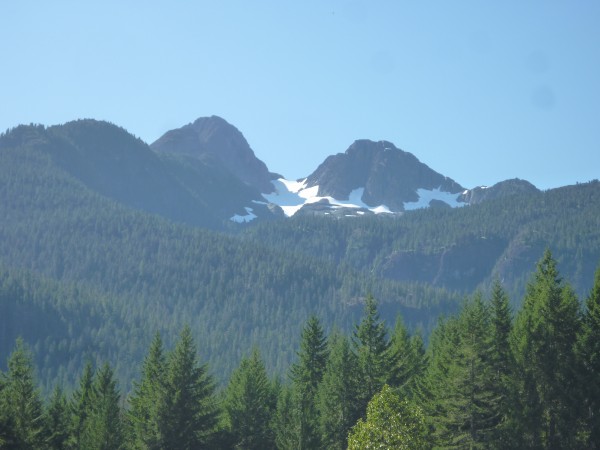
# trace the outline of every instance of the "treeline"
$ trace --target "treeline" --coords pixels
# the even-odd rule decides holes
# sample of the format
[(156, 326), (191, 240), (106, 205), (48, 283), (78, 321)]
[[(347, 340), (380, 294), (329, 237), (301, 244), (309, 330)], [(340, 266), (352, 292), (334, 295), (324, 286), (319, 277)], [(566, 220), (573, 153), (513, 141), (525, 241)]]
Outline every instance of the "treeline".
[(367, 296), (362, 317), (350, 336), (335, 330), (327, 335), (320, 320), (312, 315), (303, 328), (296, 360), (284, 382), (269, 377), (258, 349), (243, 358), (224, 388), (218, 390), (207, 365), (199, 361), (190, 328), (185, 326), (171, 351), (165, 350), (160, 334), (155, 335), (132, 392), (122, 398), (111, 367), (106, 363), (96, 370), (88, 363), (75, 390), (67, 396), (58, 386), (44, 404), (36, 384), (31, 356), (21, 339), (9, 359), (7, 372), (0, 377), (0, 447), (5, 448), (145, 449), (152, 448), (338, 449), (349, 448), (493, 448), (568, 449), (595, 448), (600, 439), (600, 269), (596, 273), (594, 285), (583, 309), (569, 284), (562, 280), (552, 256), (547, 250), (529, 284), (520, 310), (513, 316), (509, 300), (500, 283), (496, 282), (487, 300), (477, 293), (466, 299), (459, 314), (440, 321), (431, 336), (426, 350), (420, 334), (410, 334), (400, 317), (391, 331), (380, 318), (375, 298)]

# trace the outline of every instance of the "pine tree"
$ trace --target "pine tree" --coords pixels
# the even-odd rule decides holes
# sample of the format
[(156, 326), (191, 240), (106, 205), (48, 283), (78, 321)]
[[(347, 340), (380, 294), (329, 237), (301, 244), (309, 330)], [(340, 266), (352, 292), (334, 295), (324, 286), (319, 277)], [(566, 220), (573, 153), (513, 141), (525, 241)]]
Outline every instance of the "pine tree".
[(294, 416), (299, 422), (295, 428), (299, 431), (298, 436), (297, 449), (309, 449), (318, 448), (320, 440), (318, 411), (316, 399), (319, 385), (325, 371), (328, 354), (327, 341), (321, 324), (317, 316), (311, 316), (302, 331), (298, 361), (291, 366), (291, 378), (293, 385), (293, 401), (298, 404), (297, 408), (298, 414)]
[(162, 438), (161, 447), (185, 450), (207, 447), (214, 432), (218, 417), (218, 412), (214, 396), (214, 383), (205, 365), (199, 365), (195, 346), (189, 326), (185, 326), (174, 349), (169, 355), (165, 383), (164, 399), (159, 412), (159, 432)]
[(44, 425), (43, 406), (34, 376), (34, 372), (31, 353), (21, 338), (17, 338), (15, 349), (8, 359), (8, 371), (1, 394), (0, 405), (4, 415), (9, 415), (12, 431), (8, 434), (12, 435), (8, 440), (12, 440), (18, 448), (40, 448), (44, 440)]
[(358, 362), (351, 348), (348, 338), (340, 333), (334, 333), (330, 338), (330, 350), (325, 372), (319, 388), (318, 399), (320, 421), (321, 441), (324, 448), (341, 450), (347, 448), (347, 438), (349, 430), (356, 422), (359, 416), (358, 409), (357, 395), (359, 390), (357, 374), (358, 368)]
[(130, 406), (127, 416), (127, 421), (130, 432), (130, 445), (137, 449), (161, 449), (161, 438), (159, 430), (159, 416), (161, 405), (164, 400), (165, 388), (166, 364), (161, 336), (157, 332), (152, 342), (148, 354), (144, 360), (140, 383), (134, 382), (134, 392), (129, 400)]
[(94, 377), (94, 370), (90, 360), (84, 365), (84, 370), (79, 382), (79, 385), (73, 393), (69, 403), (70, 419), (70, 429), (68, 447), (77, 450), (84, 449), (81, 445), (81, 440), (85, 426), (92, 409), (92, 396)]
[(534, 279), (528, 285), (523, 307), (517, 316), (513, 332), (512, 346), (520, 376), (516, 385), (516, 397), (520, 402), (514, 422), (523, 428), (517, 432), (524, 438), (520, 446), (536, 448), (563, 448), (576, 447), (575, 438), (576, 423), (578, 416), (578, 392), (573, 382), (577, 368), (574, 349), (579, 326), (579, 306), (577, 298), (569, 286), (562, 282), (550, 251), (546, 251), (543, 257), (538, 264)]
[(586, 301), (586, 307), (582, 323), (581, 331), (578, 342), (578, 353), (582, 366), (579, 383), (583, 389), (586, 413), (584, 417), (585, 427), (584, 433), (587, 437), (587, 441), (590, 448), (598, 448), (600, 444), (600, 267), (595, 271), (594, 285)]
[(275, 401), (269, 380), (264, 365), (257, 349), (254, 349), (250, 357), (242, 360), (239, 367), (234, 371), (226, 390), (224, 407), (229, 430), (232, 436), (232, 444), (234, 448), (247, 449), (266, 449), (275, 448), (274, 437), (271, 426), (272, 417), (274, 413)]
[(387, 339), (387, 329), (384, 322), (380, 320), (375, 299), (369, 293), (365, 302), (364, 315), (360, 323), (355, 328), (353, 339), (353, 345), (358, 358), (360, 379), (360, 388), (359, 397), (361, 415), (365, 414), (367, 404), (375, 394), (381, 390), (390, 372), (391, 362), (388, 350), (390, 345)]
[(411, 337), (403, 322), (401, 316), (398, 316), (390, 342), (389, 353), (391, 367), (387, 378), (387, 382), (390, 386), (398, 388), (408, 395), (416, 383), (418, 378), (423, 374), (426, 366), (422, 339), (417, 335)]
[(496, 407), (493, 384), (491, 380), (489, 312), (480, 295), (476, 294), (473, 298), (466, 302), (458, 318), (448, 322), (445, 328), (445, 335), (441, 336), (444, 341), (439, 349), (440, 353), (434, 356), (436, 365), (442, 363), (437, 372), (431, 372), (435, 377), (430, 380), (430, 384), (435, 386), (434, 394), (429, 407), (438, 445), (454, 445), (464, 448), (490, 448), (495, 415), (494, 408)]
[(509, 440), (510, 431), (516, 428), (508, 421), (511, 416), (510, 409), (518, 402), (511, 397), (512, 391), (514, 360), (510, 345), (510, 337), (512, 330), (512, 314), (508, 297), (499, 281), (495, 280), (493, 284), (490, 302), (491, 326), (491, 344), (490, 365), (493, 389), (496, 402), (493, 434), (492, 438), (499, 448), (506, 448), (512, 446)]
[(300, 435), (300, 402), (293, 386), (283, 386), (278, 396), (275, 416), (273, 422), (273, 427), (275, 434), (275, 441), (277, 449), (294, 449), (298, 448), (298, 444), (301, 440)]
[(112, 369), (106, 362), (96, 375), (92, 388), (91, 395), (91, 410), (84, 427), (81, 440), (81, 446), (86, 449), (93, 450), (117, 450), (123, 448), (124, 444), (124, 435), (121, 411), (119, 406), (120, 396)]
[(67, 399), (58, 385), (54, 389), (47, 408), (45, 412), (45, 423), (47, 434), (45, 442), (48, 449), (58, 450), (66, 448), (68, 444), (70, 419)]

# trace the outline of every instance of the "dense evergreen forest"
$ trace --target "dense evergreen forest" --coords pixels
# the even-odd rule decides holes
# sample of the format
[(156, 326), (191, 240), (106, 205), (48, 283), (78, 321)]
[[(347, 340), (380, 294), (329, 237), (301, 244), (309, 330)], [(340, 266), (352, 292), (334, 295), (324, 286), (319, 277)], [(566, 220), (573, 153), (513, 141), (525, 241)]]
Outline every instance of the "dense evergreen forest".
[[(186, 324), (202, 361), (210, 362), (206, 370), (218, 399), (218, 430), (224, 430), (225, 389), (244, 365), (263, 365), (274, 404), (294, 402), (286, 376), (298, 362), (296, 353), (303, 343), (303, 324), (316, 315), (326, 338), (328, 355), (338, 340), (347, 340), (346, 359), (358, 356), (354, 324), (360, 323), (367, 291), (377, 299), (379, 319), (389, 325), (401, 316), (407, 334), (418, 336), (431, 354), (441, 329), (454, 329), (455, 318), (438, 325), (438, 317), (456, 317), (464, 298), (479, 290), (486, 299), (494, 292), (494, 279), (500, 280), (514, 311), (520, 311), (528, 297), (527, 284), (544, 249), (551, 248), (558, 267), (579, 299), (587, 297), (600, 257), (600, 183), (596, 181), (542, 192), (504, 197), (457, 209), (430, 208), (392, 217), (299, 217), (246, 224), (222, 223), (213, 212), (230, 192), (216, 190), (210, 199), (201, 195), (220, 180), (239, 197), (242, 206), (251, 199), (238, 183), (209, 164), (154, 154), (146, 144), (116, 126), (96, 121), (79, 121), (55, 127), (21, 126), (0, 135), (0, 369), (10, 375), (9, 357), (17, 342), (35, 369), (36, 381), (45, 409), (56, 385), (60, 385), (70, 403), (89, 362), (89, 380), (96, 380), (106, 362), (113, 382), (119, 386), (121, 409), (134, 410), (130, 399), (143, 381), (143, 362), (157, 332), (166, 349), (174, 349)], [(425, 387), (419, 383), (423, 416), (428, 419)], [(391, 389), (398, 389), (398, 382), (385, 378)], [(291, 412), (277, 420), (294, 420)], [(394, 331), (385, 330), (386, 339), (392, 339)], [(381, 391), (379, 383), (369, 396)], [(404, 404), (405, 396), (392, 404)], [(343, 419), (355, 423), (358, 416)]]
[(110, 364), (89, 361), (79, 375), (75, 388), (67, 392), (59, 382), (47, 398), (41, 396), (30, 349), (19, 337), (8, 359), (8, 369), (0, 376), (0, 447), (21, 449), (218, 448), (268, 449), (273, 448), (341, 449), (392, 448), (396, 449), (469, 448), (594, 449), (600, 439), (600, 269), (596, 272), (592, 290), (581, 304), (571, 285), (561, 277), (551, 251), (546, 251), (527, 285), (521, 307), (515, 312), (501, 283), (496, 280), (488, 296), (477, 292), (464, 300), (458, 313), (439, 320), (426, 346), (420, 333), (410, 333), (400, 315), (391, 329), (381, 318), (376, 300), (370, 293), (362, 303), (363, 313), (349, 334), (335, 328), (327, 333), (320, 318), (312, 314), (302, 328), (295, 357), (284, 378), (270, 376), (258, 347), (243, 355), (226, 383), (220, 388), (211, 374), (210, 361), (201, 360), (190, 328), (185, 326), (173, 344), (167, 347), (157, 331), (148, 349), (131, 393), (123, 394)]

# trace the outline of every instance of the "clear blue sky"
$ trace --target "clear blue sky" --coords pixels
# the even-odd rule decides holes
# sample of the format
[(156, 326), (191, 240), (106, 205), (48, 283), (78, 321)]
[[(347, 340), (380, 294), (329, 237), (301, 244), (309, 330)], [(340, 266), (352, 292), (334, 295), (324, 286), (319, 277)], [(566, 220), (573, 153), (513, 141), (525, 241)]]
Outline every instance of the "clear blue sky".
[(242, 131), (257, 155), (270, 169), (292, 179), (306, 176), (329, 155), (343, 151), (356, 139), (388, 140), (468, 188), (516, 177), (527, 179), (543, 189), (600, 178), (600, 1), (349, 1), (257, 1), (30, 1), (4, 1), (0, 15), (0, 130), (30, 122), (52, 125), (79, 118), (95, 118), (114, 122), (150, 143), (166, 131), (207, 115), (220, 115)]

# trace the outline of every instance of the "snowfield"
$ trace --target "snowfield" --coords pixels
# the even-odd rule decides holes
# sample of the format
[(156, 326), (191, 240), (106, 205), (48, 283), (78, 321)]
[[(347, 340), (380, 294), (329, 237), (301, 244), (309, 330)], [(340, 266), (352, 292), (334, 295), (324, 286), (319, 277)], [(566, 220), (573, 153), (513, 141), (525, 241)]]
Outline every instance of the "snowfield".
[[(305, 205), (325, 201), (334, 209), (339, 208), (351, 208), (368, 210), (376, 214), (394, 214), (386, 205), (370, 206), (363, 202), (362, 197), (364, 193), (364, 188), (358, 188), (351, 191), (348, 200), (339, 200), (329, 196), (318, 196), (319, 186), (307, 187), (307, 179), (294, 181), (282, 178), (271, 181), (276, 191), (270, 194), (261, 194), (266, 202), (252, 201), (256, 204), (264, 204), (271, 203), (279, 206), (287, 217), (291, 217)], [(466, 204), (459, 201), (460, 194), (445, 192), (439, 188), (431, 190), (418, 189), (417, 194), (420, 198), (415, 202), (405, 202), (403, 206), (405, 211), (420, 209), (429, 207), (432, 200), (442, 201), (452, 207), (461, 207)], [(253, 212), (252, 208), (246, 207), (246, 215), (234, 215), (229, 219), (240, 224), (249, 222), (257, 217)], [(357, 211), (358, 215), (363, 215), (365, 211)]]

